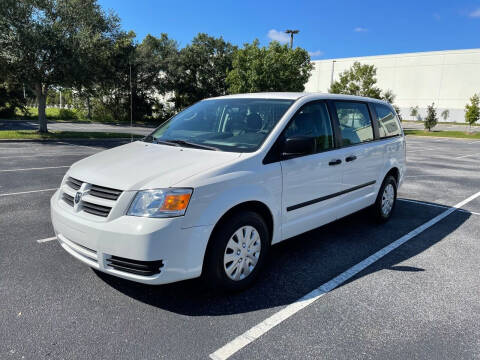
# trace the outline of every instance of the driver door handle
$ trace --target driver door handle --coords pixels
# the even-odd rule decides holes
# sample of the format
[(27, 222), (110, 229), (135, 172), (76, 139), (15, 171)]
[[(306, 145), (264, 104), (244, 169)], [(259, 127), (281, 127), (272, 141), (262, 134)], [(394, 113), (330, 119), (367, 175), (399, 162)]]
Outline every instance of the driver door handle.
[(351, 162), (357, 159), (358, 158), (354, 155), (352, 155), (348, 156), (345, 160), (347, 162)]
[(329, 163), (330, 166), (338, 165), (341, 164), (342, 161), (339, 159), (334, 159), (336, 160), (331, 160)]

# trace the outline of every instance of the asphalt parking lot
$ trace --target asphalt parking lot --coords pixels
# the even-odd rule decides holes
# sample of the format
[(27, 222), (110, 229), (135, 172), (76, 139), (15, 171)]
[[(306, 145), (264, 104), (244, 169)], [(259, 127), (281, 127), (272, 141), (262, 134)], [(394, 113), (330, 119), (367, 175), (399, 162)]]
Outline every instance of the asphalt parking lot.
[(204, 289), (198, 280), (154, 287), (133, 283), (95, 272), (66, 253), (54, 239), (49, 212), (49, 199), (71, 163), (106, 148), (117, 146), (120, 142), (0, 142), (0, 359), (191, 359), (226, 358), (226, 354), (232, 353), (231, 359), (403, 359), (408, 358), (439, 359), (480, 358), (480, 141), (409, 137), (407, 149), (408, 171), (393, 218), (386, 224), (378, 225), (363, 211), (275, 246), (261, 280), (245, 292), (232, 295), (219, 295)]

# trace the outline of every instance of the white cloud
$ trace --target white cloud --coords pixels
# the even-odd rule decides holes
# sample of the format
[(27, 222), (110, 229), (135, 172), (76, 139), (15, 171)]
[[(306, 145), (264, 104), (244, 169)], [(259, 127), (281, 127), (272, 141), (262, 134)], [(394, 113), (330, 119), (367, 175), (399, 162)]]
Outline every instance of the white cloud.
[(477, 9), (469, 13), (469, 17), (476, 18), (480, 18), (480, 8), (477, 8)]
[(281, 43), (286, 43), (290, 41), (290, 36), (284, 32), (275, 30), (276, 29), (273, 29), (269, 30), (267, 35), (269, 39), (280, 42)]
[(368, 32), (368, 29), (363, 27), (356, 27), (355, 29), (354, 27), (354, 32)]
[(309, 57), (319, 57), (323, 55), (323, 52), (319, 50), (315, 51), (310, 51), (307, 53), (311, 56)]

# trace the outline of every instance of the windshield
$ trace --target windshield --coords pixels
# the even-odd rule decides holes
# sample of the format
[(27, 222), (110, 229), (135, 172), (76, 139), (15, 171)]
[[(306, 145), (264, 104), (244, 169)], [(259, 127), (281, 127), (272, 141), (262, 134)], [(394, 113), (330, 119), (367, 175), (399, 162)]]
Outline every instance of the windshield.
[(162, 125), (144, 140), (179, 146), (196, 147), (209, 150), (219, 150), (233, 152), (252, 152), (257, 150), (282, 116), (293, 102), (293, 100), (267, 99), (221, 99), (205, 100), (195, 104), (181, 112)]

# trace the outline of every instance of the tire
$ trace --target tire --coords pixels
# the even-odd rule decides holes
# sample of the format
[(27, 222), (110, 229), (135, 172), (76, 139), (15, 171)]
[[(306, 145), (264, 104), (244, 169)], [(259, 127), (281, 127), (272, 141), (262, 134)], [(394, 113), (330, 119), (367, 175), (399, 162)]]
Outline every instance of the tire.
[(248, 287), (257, 279), (258, 275), (264, 264), (270, 245), (270, 236), (268, 228), (265, 221), (257, 212), (246, 211), (237, 213), (222, 221), (214, 231), (210, 239), (205, 259), (202, 277), (207, 286), (211, 288), (227, 291), (239, 291)]
[(372, 208), (374, 216), (379, 223), (384, 223), (390, 219), (394, 210), (396, 202), (397, 196), (397, 183), (394, 177), (389, 174), (384, 180), (380, 189), (375, 203)]

